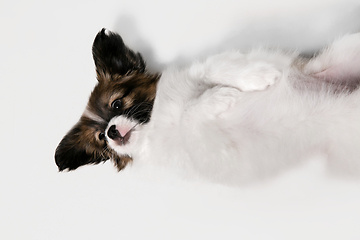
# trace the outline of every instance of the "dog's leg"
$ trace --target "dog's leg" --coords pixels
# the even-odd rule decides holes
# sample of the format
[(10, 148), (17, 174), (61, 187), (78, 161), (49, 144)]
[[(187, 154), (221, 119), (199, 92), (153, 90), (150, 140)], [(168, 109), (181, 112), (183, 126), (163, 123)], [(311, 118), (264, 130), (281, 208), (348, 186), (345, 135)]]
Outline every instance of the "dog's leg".
[(264, 90), (273, 85), (277, 80), (281, 78), (282, 74), (275, 66), (265, 61), (254, 61), (248, 60), (246, 56), (238, 52), (226, 52), (221, 54), (213, 56), (203, 63), (195, 63), (190, 69), (189, 73), (193, 81), (213, 86), (217, 85), (233, 87), (243, 92), (260, 91)]
[(314, 83), (307, 83), (307, 85), (313, 86), (316, 84), (322, 87), (326, 87), (327, 89), (332, 90), (336, 93), (347, 92), (352, 92), (356, 90), (360, 87), (360, 33), (356, 34), (348, 35), (336, 41), (317, 56), (309, 60), (304, 66), (304, 73), (309, 75)]

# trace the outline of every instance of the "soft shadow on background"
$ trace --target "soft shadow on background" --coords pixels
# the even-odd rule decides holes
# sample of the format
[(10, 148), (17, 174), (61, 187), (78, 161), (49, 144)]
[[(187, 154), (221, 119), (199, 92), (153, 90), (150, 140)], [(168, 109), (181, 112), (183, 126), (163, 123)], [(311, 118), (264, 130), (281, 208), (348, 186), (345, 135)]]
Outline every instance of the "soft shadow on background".
[(131, 168), (118, 173), (110, 162), (96, 166), (87, 166), (72, 172), (58, 173), (53, 157), (56, 146), (64, 135), (78, 119), (85, 107), (88, 97), (96, 82), (94, 67), (91, 54), (92, 41), (99, 30), (104, 27), (119, 32), (128, 46), (142, 53), (151, 71), (159, 71), (170, 65), (181, 67), (198, 58), (227, 49), (236, 48), (246, 51), (251, 47), (262, 45), (273, 48), (294, 49), (311, 54), (342, 34), (360, 31), (360, 7), (358, 1), (323, 0), (315, 1), (225, 1), (135, 1), (50, 1), (33, 0), (29, 1), (1, 1), (0, 6), (0, 26), (2, 30), (0, 41), (0, 101), (2, 112), (0, 120), (1, 141), (0, 198), (0, 239), (203, 239), (207, 238), (234, 239), (360, 239), (358, 224), (360, 220), (360, 185), (358, 181), (328, 177), (320, 155), (305, 164), (266, 181), (254, 183), (248, 186), (233, 188), (193, 179), (183, 179), (167, 173), (165, 169), (145, 169), (137, 171)]
[[(160, 71), (168, 65), (183, 66), (188, 64), (197, 59), (202, 59), (211, 54), (230, 49), (239, 49), (246, 53), (249, 49), (259, 47), (278, 48), (291, 51), (296, 50), (306, 54), (310, 54), (315, 53), (332, 42), (335, 39), (345, 34), (354, 33), (360, 31), (360, 7), (356, 4), (342, 4), (336, 3), (332, 5), (312, 8), (309, 6), (297, 12), (290, 12), (276, 15), (272, 14), (269, 16), (238, 20), (231, 23), (225, 28), (222, 29), (223, 34), (217, 34), (215, 30), (208, 35), (215, 38), (206, 39), (204, 42), (199, 43), (195, 40), (188, 50), (180, 51), (176, 48), (187, 47), (185, 46), (179, 46), (175, 47), (179, 52), (171, 59), (162, 60), (154, 50), (154, 46), (143, 36), (141, 36), (136, 18), (127, 14), (119, 16), (112, 30), (121, 34), (127, 45), (141, 53), (147, 60), (147, 64), (150, 69), (154, 71)], [(181, 37), (187, 39), (191, 39), (191, 35), (185, 35)], [(168, 28), (162, 33), (166, 37)], [(175, 29), (170, 29), (170, 31), (178, 31)]]

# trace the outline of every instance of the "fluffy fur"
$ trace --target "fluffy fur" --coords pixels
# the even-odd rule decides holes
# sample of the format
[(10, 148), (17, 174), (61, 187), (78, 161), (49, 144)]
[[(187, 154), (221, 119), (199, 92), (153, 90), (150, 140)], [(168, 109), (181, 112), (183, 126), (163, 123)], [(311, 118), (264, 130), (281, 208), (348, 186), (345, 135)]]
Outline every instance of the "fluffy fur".
[[(127, 65), (123, 62), (137, 62), (126, 57), (122, 52), (114, 52), (112, 48), (118, 49), (117, 44), (124, 45), (117, 34), (104, 32), (99, 33), (104, 40), (101, 44), (110, 48), (104, 52), (99, 48), (95, 39), (94, 48), (99, 50), (94, 57), (98, 73), (99, 85), (106, 82), (106, 87), (92, 93), (88, 107), (82, 118), (89, 118), (95, 123), (102, 119), (102, 125), (93, 135), (77, 133), (78, 141), (71, 148), (84, 149), (79, 143), (84, 139), (92, 144), (90, 138), (95, 138), (98, 131), (107, 134), (102, 144), (112, 153), (101, 160), (113, 157), (116, 151), (115, 162), (120, 170), (131, 158), (134, 164), (143, 165), (149, 163), (170, 166), (203, 176), (214, 181), (234, 184), (256, 177), (266, 177), (298, 162), (312, 152), (321, 152), (326, 154), (330, 168), (335, 171), (356, 174), (360, 172), (360, 93), (358, 89), (360, 84), (360, 33), (343, 37), (317, 55), (310, 59), (301, 58), (297, 52), (287, 53), (279, 51), (254, 50), (247, 54), (231, 51), (210, 57), (205, 62), (196, 62), (186, 69), (169, 69), (164, 72), (158, 82), (158, 75), (151, 75), (143, 69), (118, 72), (113, 65)], [(74, 157), (68, 157), (73, 153), (61, 143), (57, 149), (56, 160), (60, 170), (67, 168), (72, 169), (70, 161), (74, 161)], [(145, 121), (136, 117), (143, 109), (128, 110), (126, 102), (136, 102), (135, 106), (148, 105)], [(120, 100), (121, 112), (109, 114), (114, 99)], [(74, 137), (73, 129), (64, 139)], [(83, 165), (84, 161), (77, 161), (76, 166)], [(128, 95), (118, 94), (128, 90)], [(84, 126), (81, 120), (76, 126)], [(145, 89), (150, 91), (138, 91), (137, 88)], [(92, 106), (99, 106), (97, 110)], [(106, 59), (117, 59), (112, 61)]]

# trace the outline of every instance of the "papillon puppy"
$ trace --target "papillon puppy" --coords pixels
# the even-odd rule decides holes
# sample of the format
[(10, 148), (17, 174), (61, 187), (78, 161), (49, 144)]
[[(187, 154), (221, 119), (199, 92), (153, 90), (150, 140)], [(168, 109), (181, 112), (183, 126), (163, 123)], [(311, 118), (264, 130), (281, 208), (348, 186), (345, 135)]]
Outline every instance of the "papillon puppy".
[(212, 56), (201, 62), (196, 62), (185, 68), (179, 69), (170, 67), (160, 75), (148, 72), (141, 55), (127, 48), (119, 35), (103, 29), (96, 37), (93, 46), (93, 57), (95, 61), (98, 83), (91, 95), (87, 106), (79, 121), (61, 141), (56, 151), (55, 158), (60, 170), (68, 169), (72, 170), (82, 165), (101, 162), (112, 159), (119, 171), (131, 162), (135, 165), (153, 164), (175, 168), (218, 182), (233, 184), (257, 177), (266, 177), (298, 163), (312, 153), (321, 153), (326, 155), (331, 171), (360, 174), (360, 34), (346, 35), (311, 58), (304, 58), (297, 52), (272, 51), (261, 49), (255, 49), (246, 54), (233, 50)]

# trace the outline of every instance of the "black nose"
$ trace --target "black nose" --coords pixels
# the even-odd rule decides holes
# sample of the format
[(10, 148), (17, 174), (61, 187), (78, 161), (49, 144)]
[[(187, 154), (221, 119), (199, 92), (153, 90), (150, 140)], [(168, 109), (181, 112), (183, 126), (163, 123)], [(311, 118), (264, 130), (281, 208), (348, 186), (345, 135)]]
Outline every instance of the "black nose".
[(112, 139), (113, 140), (115, 140), (121, 137), (121, 136), (118, 130), (117, 130), (115, 125), (112, 125), (109, 129), (107, 133), (108, 137)]

